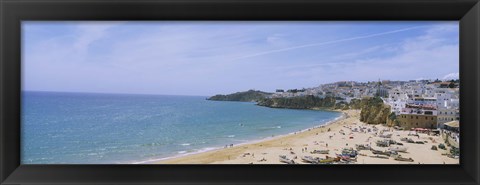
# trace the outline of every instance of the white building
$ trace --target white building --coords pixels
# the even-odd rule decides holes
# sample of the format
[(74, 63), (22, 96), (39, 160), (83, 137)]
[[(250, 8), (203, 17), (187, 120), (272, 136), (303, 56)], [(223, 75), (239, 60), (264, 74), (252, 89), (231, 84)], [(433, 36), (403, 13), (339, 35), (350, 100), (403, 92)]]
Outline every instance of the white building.
[(391, 112), (393, 112), (397, 115), (399, 115), (406, 104), (408, 99), (408, 95), (404, 92), (398, 87), (391, 90), (390, 90), (388, 98), (385, 99), (386, 103), (391, 106)]
[(452, 108), (440, 108), (442, 109), (438, 109), (437, 120), (437, 128), (443, 128), (443, 124), (447, 122), (454, 121), (458, 119), (457, 110), (458, 109)]

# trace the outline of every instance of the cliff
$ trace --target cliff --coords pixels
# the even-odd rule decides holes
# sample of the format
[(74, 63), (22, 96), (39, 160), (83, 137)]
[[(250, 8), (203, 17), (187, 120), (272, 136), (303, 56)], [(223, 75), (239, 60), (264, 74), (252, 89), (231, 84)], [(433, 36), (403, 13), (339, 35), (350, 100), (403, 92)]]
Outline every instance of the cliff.
[(278, 108), (301, 109), (327, 109), (334, 108), (335, 104), (335, 98), (331, 97), (321, 98), (309, 95), (309, 96), (286, 97), (280, 98), (268, 98), (262, 99), (256, 103), (258, 104), (256, 105), (274, 108)]
[(207, 98), (207, 100), (220, 101), (232, 101), (251, 102), (256, 102), (262, 99), (264, 99), (271, 95), (272, 93), (263, 92), (261, 91), (249, 90), (249, 91), (233, 93), (234, 94), (222, 95), (217, 95)]
[(385, 124), (388, 117), (389, 117), (390, 113), (390, 108), (389, 106), (384, 104), (382, 100), (380, 98), (374, 97), (376, 98), (368, 98), (362, 99), (359, 105), (360, 105), (361, 109), (360, 117), (360, 121), (370, 124)]

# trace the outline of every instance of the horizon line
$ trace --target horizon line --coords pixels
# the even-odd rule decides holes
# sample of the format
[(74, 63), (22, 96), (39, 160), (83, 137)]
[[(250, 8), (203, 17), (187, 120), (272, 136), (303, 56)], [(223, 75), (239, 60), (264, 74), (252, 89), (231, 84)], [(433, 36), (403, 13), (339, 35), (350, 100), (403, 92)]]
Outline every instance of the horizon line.
[[(205, 97), (209, 97), (217, 95), (221, 95), (223, 94), (216, 93), (212, 95), (197, 95), (175, 94), (171, 94), (149, 93), (134, 93), (112, 92), (97, 92), (75, 91), (67, 91), (45, 90), (27, 90), (21, 89), (21, 92), (34, 92), (55, 93), (69, 93), (90, 94), (105, 94), (126, 95), (149, 95), (170, 96), (188, 96)], [(310, 87), (306, 87), (307, 88), (311, 88), (327, 84), (331, 84), (341, 82), (357, 82), (361, 83), (378, 82), (376, 81), (365, 81), (345, 80), (341, 80), (343, 81), (338, 81), (326, 83), (323, 83), (316, 86)], [(250, 88), (250, 89), (242, 91), (232, 92), (230, 94), (232, 93), (243, 92), (251, 90), (260, 91), (268, 93), (274, 93), (274, 91), (270, 92), (253, 88)], [(437, 79), (443, 82), (444, 81), (459, 80), (459, 78), (455, 79), (451, 79), (449, 80), (441, 79)], [(399, 81), (408, 82), (413, 80), (387, 80), (390, 81)], [(419, 80), (413, 79), (414, 81), (431, 80), (438, 80), (436, 79), (423, 79)], [(298, 89), (306, 88), (304, 87), (300, 88), (295, 88)], [(379, 81), (383, 81), (385, 80), (381, 80)]]
[(64, 91), (46, 90), (23, 90), (22, 88), (21, 92), (34, 92), (53, 93), (69, 93), (88, 94), (108, 94), (113, 95), (111, 94), (118, 95), (149, 95), (168, 96), (189, 96), (206, 97), (210, 97), (207, 95), (193, 95), (175, 94), (163, 94), (145, 93), (131, 93), (113, 92), (94, 92), (76, 91)]

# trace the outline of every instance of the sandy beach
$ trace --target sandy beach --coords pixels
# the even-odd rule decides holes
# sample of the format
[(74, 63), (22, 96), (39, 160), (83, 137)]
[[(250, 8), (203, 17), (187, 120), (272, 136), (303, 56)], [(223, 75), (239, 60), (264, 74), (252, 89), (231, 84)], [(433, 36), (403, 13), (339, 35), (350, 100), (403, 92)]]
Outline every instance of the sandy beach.
[[(359, 118), (360, 110), (346, 110), (343, 117), (327, 125), (313, 128), (287, 135), (269, 138), (261, 141), (184, 156), (151, 162), (155, 164), (286, 164), (279, 161), (279, 156), (282, 155), (298, 164), (308, 164), (301, 159), (306, 156), (323, 158), (330, 157), (336, 157), (336, 154), (341, 154), (344, 148), (351, 148), (355, 149), (358, 144), (371, 146), (373, 150), (386, 151), (389, 147), (380, 147), (375, 144), (377, 140), (383, 140), (386, 138), (380, 137), (387, 133), (391, 133), (391, 140), (402, 143), (402, 145), (393, 144), (390, 147), (407, 147), (407, 152), (397, 152), (403, 158), (412, 158), (413, 162), (396, 160), (392, 157), (377, 158), (371, 156), (377, 156), (370, 150), (360, 150), (355, 161), (350, 162), (350, 164), (459, 164), (459, 159), (448, 158), (445, 154), (449, 151), (444, 149), (432, 150), (432, 145), (437, 146), (444, 141), (440, 136), (436, 136), (420, 133), (414, 136), (412, 131), (395, 130), (390, 127), (386, 127), (382, 125), (370, 125), (360, 122)], [(417, 141), (421, 141), (426, 142), (423, 144), (409, 143), (405, 141), (401, 141), (402, 138), (408, 138)], [(328, 150), (328, 154), (311, 154), (315, 150)]]

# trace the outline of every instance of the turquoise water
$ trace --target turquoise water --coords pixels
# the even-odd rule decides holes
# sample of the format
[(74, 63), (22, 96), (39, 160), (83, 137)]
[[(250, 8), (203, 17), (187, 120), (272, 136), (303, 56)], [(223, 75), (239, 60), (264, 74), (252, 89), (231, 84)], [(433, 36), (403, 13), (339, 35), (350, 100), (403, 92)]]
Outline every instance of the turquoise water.
[(140, 95), (39, 92), (23, 92), (22, 98), (21, 153), (21, 160), (23, 164), (103, 164), (144, 163), (149, 161), (224, 147), (229, 144), (238, 144), (266, 138), (275, 135), (286, 134), (323, 124), (340, 116), (339, 112), (304, 110), (276, 109), (258, 106), (253, 103), (243, 102), (226, 102), (205, 100), (206, 97), (194, 96)]

